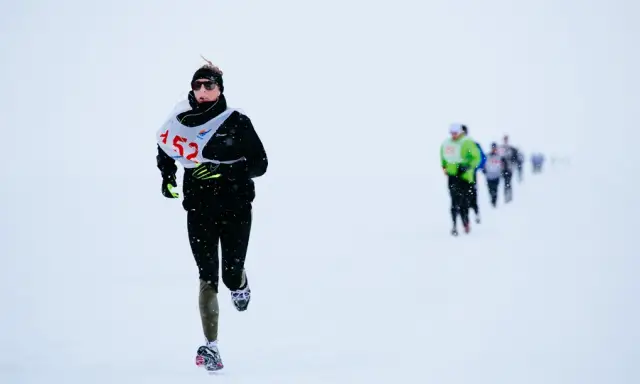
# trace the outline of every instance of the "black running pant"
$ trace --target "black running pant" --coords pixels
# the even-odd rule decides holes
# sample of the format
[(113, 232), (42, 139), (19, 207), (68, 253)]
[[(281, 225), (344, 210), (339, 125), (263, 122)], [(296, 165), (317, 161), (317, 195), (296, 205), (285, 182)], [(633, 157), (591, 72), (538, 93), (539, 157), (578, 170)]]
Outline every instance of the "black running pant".
[[(252, 220), (252, 206), (250, 202), (237, 202), (220, 204), (187, 211), (187, 225), (190, 244), (199, 272), (200, 279), (208, 283), (218, 292), (219, 266), (220, 258), (222, 262), (222, 281), (229, 290), (237, 290), (241, 288), (244, 266), (249, 242)], [(221, 259), (218, 255), (218, 244), (221, 248)]]
[(505, 171), (503, 175), (505, 182), (504, 195), (505, 193), (505, 201), (510, 201), (512, 197), (512, 177), (513, 175), (511, 171)]
[(450, 176), (448, 181), (451, 199), (451, 212), (454, 228), (457, 222), (457, 217), (459, 214), (464, 225), (468, 224), (469, 220), (468, 216), (469, 208), (470, 190), (472, 189), (472, 185), (458, 177)]
[(473, 210), (476, 214), (476, 216), (479, 212), (479, 210), (477, 200), (477, 183), (475, 182), (470, 185), (469, 194), (469, 209)]
[(497, 201), (498, 193), (498, 189), (500, 181), (500, 178), (498, 178), (491, 180), (492, 179), (487, 179), (488, 188), (489, 190), (490, 200), (492, 204), (492, 205), (496, 205)]
[(517, 170), (518, 168), (518, 177), (519, 181), (522, 181), (523, 179), (523, 169), (521, 165), (518, 165)]

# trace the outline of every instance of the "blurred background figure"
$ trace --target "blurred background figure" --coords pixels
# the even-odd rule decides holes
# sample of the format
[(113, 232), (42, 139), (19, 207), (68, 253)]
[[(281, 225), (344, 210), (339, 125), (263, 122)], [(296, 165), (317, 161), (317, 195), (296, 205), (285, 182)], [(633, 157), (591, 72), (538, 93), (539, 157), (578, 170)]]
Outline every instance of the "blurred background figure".
[(450, 233), (454, 236), (458, 236), (457, 225), (457, 216), (460, 215), (463, 225), (465, 233), (470, 233), (469, 212), (469, 208), (470, 194), (473, 188), (472, 185), (475, 181), (476, 169), (480, 163), (481, 159), (479, 150), (475, 142), (465, 135), (461, 124), (452, 124), (449, 129), (450, 137), (443, 142), (440, 148), (441, 167), (448, 179), (448, 183), (451, 199), (451, 214), (453, 227)]
[(485, 164), (482, 171), (484, 173), (487, 184), (489, 190), (490, 200), (493, 207), (497, 206), (498, 189), (501, 177), (503, 177), (504, 171), (506, 167), (506, 160), (498, 154), (498, 148), (495, 142), (491, 144), (491, 150), (487, 156)]
[(514, 171), (517, 166), (518, 153), (516, 149), (509, 144), (509, 135), (504, 135), (503, 140), (503, 144), (497, 148), (497, 153), (503, 158), (505, 162), (505, 166), (503, 170), (503, 176), (505, 183), (504, 192), (505, 198), (505, 202), (507, 203), (511, 202), (513, 198), (512, 187), (512, 179)]
[[(479, 209), (477, 201), (477, 171), (482, 170), (485, 164), (486, 160), (486, 156), (481, 146), (478, 142), (475, 142), (476, 146), (477, 146), (480, 153), (481, 159), (480, 164), (475, 168), (474, 172), (474, 176), (472, 184), (472, 188), (469, 194), (469, 209), (475, 213), (475, 220), (479, 225), (480, 221)], [(462, 129), (465, 135), (468, 136), (468, 127), (463, 124)]]
[(518, 174), (518, 181), (521, 182), (523, 181), (524, 171), (525, 156), (524, 155), (519, 149), (515, 148), (514, 148), (516, 152), (516, 166)]
[(535, 153), (531, 155), (532, 171), (534, 173), (538, 173), (542, 172), (542, 169), (545, 158), (543, 154), (541, 153)]

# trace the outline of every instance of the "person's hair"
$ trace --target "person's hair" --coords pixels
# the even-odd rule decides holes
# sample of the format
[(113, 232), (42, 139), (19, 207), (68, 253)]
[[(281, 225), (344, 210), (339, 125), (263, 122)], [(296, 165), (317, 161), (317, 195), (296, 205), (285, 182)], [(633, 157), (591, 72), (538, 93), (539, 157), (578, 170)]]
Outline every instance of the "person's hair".
[(203, 65), (199, 68), (202, 69), (209, 69), (213, 71), (220, 76), (224, 75), (223, 74), (223, 71), (217, 66), (213, 64), (210, 60), (206, 59), (205, 57), (201, 55), (202, 59), (205, 60), (206, 64)]

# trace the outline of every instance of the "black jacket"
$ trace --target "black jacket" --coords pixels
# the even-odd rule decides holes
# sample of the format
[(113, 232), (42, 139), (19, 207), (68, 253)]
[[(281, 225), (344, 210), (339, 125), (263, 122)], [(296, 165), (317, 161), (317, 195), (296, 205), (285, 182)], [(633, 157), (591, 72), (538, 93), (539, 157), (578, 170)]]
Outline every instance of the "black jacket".
[[(252, 202), (255, 197), (255, 187), (252, 179), (261, 176), (266, 172), (268, 165), (268, 159), (262, 143), (249, 118), (235, 110), (218, 129), (217, 133), (209, 141), (202, 150), (201, 154), (205, 158), (222, 161), (237, 159), (243, 157), (247, 160), (231, 164), (221, 164), (216, 173), (223, 174), (220, 178), (205, 180), (195, 179), (192, 175), (193, 169), (185, 168), (183, 182), (183, 190), (184, 196), (183, 205), (185, 209), (196, 209), (213, 204)], [(218, 101), (199, 105), (195, 101), (190, 91), (189, 98), (192, 109), (178, 115), (177, 119), (184, 125), (195, 129), (212, 119), (227, 109), (227, 104), (224, 95), (220, 95)], [(165, 182), (169, 180), (174, 180), (177, 169), (174, 159), (167, 155), (158, 145), (157, 165)]]

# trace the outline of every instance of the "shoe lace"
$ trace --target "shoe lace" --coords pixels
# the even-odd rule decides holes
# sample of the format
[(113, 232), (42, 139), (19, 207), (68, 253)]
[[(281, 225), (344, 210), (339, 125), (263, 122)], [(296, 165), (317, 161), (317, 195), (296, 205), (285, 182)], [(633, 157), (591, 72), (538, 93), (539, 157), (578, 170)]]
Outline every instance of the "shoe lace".
[(245, 289), (234, 291), (231, 292), (232, 299), (237, 300), (248, 300), (250, 296), (250, 292), (249, 290), (245, 288)]

